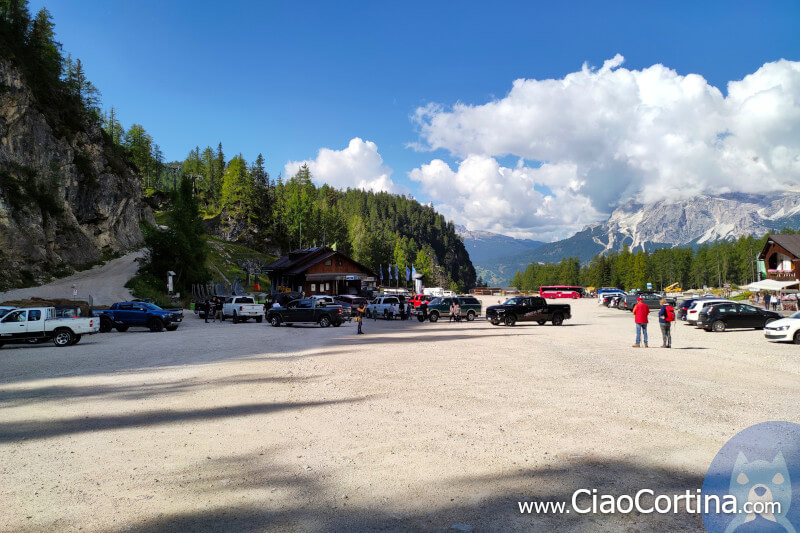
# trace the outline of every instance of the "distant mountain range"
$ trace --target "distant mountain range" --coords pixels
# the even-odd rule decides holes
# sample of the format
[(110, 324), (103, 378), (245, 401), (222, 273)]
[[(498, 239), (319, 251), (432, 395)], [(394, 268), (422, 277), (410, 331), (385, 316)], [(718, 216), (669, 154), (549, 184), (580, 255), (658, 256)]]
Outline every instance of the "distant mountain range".
[(469, 230), (464, 226), (456, 225), (456, 231), (462, 238), (478, 276), (491, 286), (501, 286), (506, 284), (520, 268), (525, 268), (531, 261), (525, 259), (529, 253), (545, 243), (538, 241), (526, 239), (518, 239), (504, 235), (480, 230)]
[[(576, 257), (585, 263), (598, 253), (621, 249), (627, 244), (632, 250), (639, 249), (651, 251), (662, 247), (695, 246), (721, 239), (731, 239), (751, 234), (760, 235), (786, 227), (800, 228), (800, 192), (756, 194), (731, 193), (713, 196), (701, 195), (688, 200), (670, 201), (666, 200), (648, 204), (628, 202), (615, 209), (605, 222), (590, 225), (567, 239), (544, 244), (529, 240), (520, 240), (487, 232), (467, 232), (458, 228), (478, 272), (490, 284), (506, 284), (517, 270), (523, 269), (532, 262), (557, 262), (566, 257)], [(518, 241), (514, 246), (502, 239)]]

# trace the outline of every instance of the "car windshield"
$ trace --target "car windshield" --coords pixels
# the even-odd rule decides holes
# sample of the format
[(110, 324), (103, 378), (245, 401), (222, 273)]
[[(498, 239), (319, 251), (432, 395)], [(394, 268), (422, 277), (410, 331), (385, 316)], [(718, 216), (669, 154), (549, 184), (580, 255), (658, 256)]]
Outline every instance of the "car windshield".
[(160, 310), (163, 309), (154, 304), (145, 302), (140, 302), (140, 305), (148, 309), (153, 310)]
[(798, 319), (800, 319), (800, 311), (798, 311), (790, 316), (789, 318)]
[(435, 298), (429, 302), (432, 305), (437, 305), (441, 303), (441, 298)]
[(8, 312), (12, 310), (13, 309), (4, 309), (0, 308), (0, 317), (1, 317), (5, 316)]
[(512, 306), (515, 305), (519, 305), (522, 303), (523, 299), (524, 298), (519, 297), (513, 298), (512, 298), (508, 300), (503, 304)]

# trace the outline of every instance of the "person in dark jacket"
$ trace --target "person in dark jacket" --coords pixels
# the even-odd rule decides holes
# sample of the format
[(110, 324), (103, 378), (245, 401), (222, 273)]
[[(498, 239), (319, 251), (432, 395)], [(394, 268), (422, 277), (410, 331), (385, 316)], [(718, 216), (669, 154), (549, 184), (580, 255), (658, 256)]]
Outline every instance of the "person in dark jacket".
[(674, 310), (667, 303), (666, 299), (662, 298), (660, 301), (661, 306), (658, 314), (660, 327), (662, 335), (662, 348), (671, 348), (671, 325), (674, 318)]
[(210, 301), (207, 299), (201, 303), (202, 308), (201, 309), (202, 313), (203, 311), (204, 319), (205, 323), (208, 323), (209, 315), (211, 311), (211, 306)]

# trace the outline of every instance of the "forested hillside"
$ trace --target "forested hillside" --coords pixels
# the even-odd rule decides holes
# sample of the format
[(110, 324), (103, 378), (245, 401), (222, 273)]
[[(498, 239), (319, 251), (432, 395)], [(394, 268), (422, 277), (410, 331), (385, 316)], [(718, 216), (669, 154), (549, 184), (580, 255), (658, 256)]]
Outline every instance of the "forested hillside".
[[(560, 284), (602, 287), (613, 286), (625, 289), (644, 289), (649, 281), (657, 289), (678, 282), (682, 288), (719, 287), (726, 283), (742, 285), (757, 280), (755, 258), (766, 241), (766, 236), (759, 238), (747, 236), (734, 240), (722, 240), (695, 249), (684, 247), (658, 249), (653, 252), (638, 251), (632, 254), (626, 247), (623, 251), (596, 255), (587, 265), (581, 266), (578, 258), (563, 259), (560, 263), (532, 263), (523, 271), (518, 271), (511, 283), (525, 291), (534, 290), (543, 285)], [(794, 233), (792, 229), (786, 228), (780, 233)]]

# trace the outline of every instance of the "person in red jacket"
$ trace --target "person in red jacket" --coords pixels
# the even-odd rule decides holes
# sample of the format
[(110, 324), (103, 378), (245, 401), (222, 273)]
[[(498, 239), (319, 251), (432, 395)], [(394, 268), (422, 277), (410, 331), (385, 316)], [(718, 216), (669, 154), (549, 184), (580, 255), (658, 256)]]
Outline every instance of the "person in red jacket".
[(637, 302), (632, 311), (634, 316), (636, 328), (636, 341), (633, 347), (640, 348), (640, 342), (643, 332), (644, 347), (647, 348), (648, 344), (647, 327), (648, 321), (649, 307), (644, 303), (642, 298), (638, 296)]

